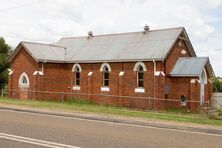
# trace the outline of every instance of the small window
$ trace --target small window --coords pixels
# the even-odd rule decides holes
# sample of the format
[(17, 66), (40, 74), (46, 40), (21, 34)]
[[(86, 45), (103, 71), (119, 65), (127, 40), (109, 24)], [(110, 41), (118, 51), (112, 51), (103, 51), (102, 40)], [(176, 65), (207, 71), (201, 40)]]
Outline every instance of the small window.
[(75, 80), (75, 85), (78, 86), (80, 85), (80, 71), (79, 67), (76, 67), (75, 70), (75, 78), (74, 82)]
[(142, 66), (140, 65), (138, 66), (137, 75), (137, 87), (144, 87), (144, 71)]
[(109, 85), (109, 70), (107, 66), (105, 66), (103, 72), (103, 86), (104, 86), (108, 87)]
[(21, 82), (23, 84), (28, 84), (27, 78), (24, 76), (23, 75)]
[(19, 87), (29, 87), (29, 80), (28, 76), (25, 72), (23, 73), (22, 73), (19, 79)]

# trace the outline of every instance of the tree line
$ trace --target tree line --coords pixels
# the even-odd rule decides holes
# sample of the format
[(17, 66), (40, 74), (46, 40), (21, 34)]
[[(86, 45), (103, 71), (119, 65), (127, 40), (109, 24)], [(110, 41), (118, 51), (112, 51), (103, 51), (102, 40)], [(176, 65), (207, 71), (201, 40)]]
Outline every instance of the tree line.
[(7, 61), (7, 57), (8, 57), (11, 50), (11, 48), (5, 41), (3, 37), (0, 37), (0, 88), (4, 87), (8, 82), (8, 69), (10, 65), (9, 64)]
[(212, 85), (213, 89), (213, 92), (222, 92), (222, 78), (218, 77), (214, 78), (212, 80), (213, 87)]

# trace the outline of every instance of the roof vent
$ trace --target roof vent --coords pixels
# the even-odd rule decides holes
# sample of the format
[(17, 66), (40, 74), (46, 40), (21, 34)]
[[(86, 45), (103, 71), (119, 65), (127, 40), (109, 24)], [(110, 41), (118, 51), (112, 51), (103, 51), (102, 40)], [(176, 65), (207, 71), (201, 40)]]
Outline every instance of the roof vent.
[(91, 39), (93, 37), (93, 33), (94, 32), (90, 31), (88, 33), (88, 39)]
[(146, 24), (144, 27), (144, 33), (147, 33), (149, 31), (150, 27)]

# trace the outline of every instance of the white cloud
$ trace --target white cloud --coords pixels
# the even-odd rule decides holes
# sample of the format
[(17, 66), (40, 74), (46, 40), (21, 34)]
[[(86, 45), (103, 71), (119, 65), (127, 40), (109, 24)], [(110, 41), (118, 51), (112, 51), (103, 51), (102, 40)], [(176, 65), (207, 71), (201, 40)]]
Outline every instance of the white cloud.
[[(185, 26), (197, 53), (202, 56), (209, 55), (212, 57), (212, 63), (215, 69), (216, 73), (222, 75), (222, 71), (219, 64), (219, 58), (214, 58), (218, 53), (211, 52), (210, 54), (202, 53), (198, 53), (198, 51), (210, 49), (221, 48), (222, 44), (219, 38), (222, 37), (222, 31), (216, 24), (221, 24), (222, 20), (221, 16), (216, 14), (221, 14), (220, 10), (222, 7), (222, 0), (171, 0), (169, 1), (163, 0), (96, 0), (92, 1), (88, 0), (43, 0), (38, 3), (26, 7), (5, 11), (1, 11), (0, 17), (5, 19), (0, 19), (0, 35), (5, 37), (6, 41), (14, 47), (22, 40), (26, 40), (40, 42), (54, 42), (59, 38), (65, 36), (73, 36), (86, 35), (89, 30), (93, 30), (94, 34), (109, 33), (135, 31), (142, 30), (143, 25), (146, 24), (150, 25), (151, 29), (178, 26)], [(30, 3), (30, 0), (22, 0), (20, 1), (13, 0), (9, 1), (5, 1), (1, 3), (0, 9), (18, 5), (26, 3)]]

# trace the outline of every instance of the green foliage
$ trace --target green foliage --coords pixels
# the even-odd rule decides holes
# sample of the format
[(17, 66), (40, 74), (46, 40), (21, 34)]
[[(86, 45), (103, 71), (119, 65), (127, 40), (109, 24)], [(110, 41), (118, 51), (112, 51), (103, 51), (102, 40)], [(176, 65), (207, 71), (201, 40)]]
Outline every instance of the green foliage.
[(216, 78), (212, 79), (213, 88), (213, 92), (222, 92), (222, 80), (221, 82), (220, 78)]
[(9, 64), (7, 62), (7, 58), (11, 49), (11, 47), (5, 42), (4, 38), (0, 37), (0, 88), (7, 83), (8, 76), (8, 72), (7, 69), (9, 68)]

